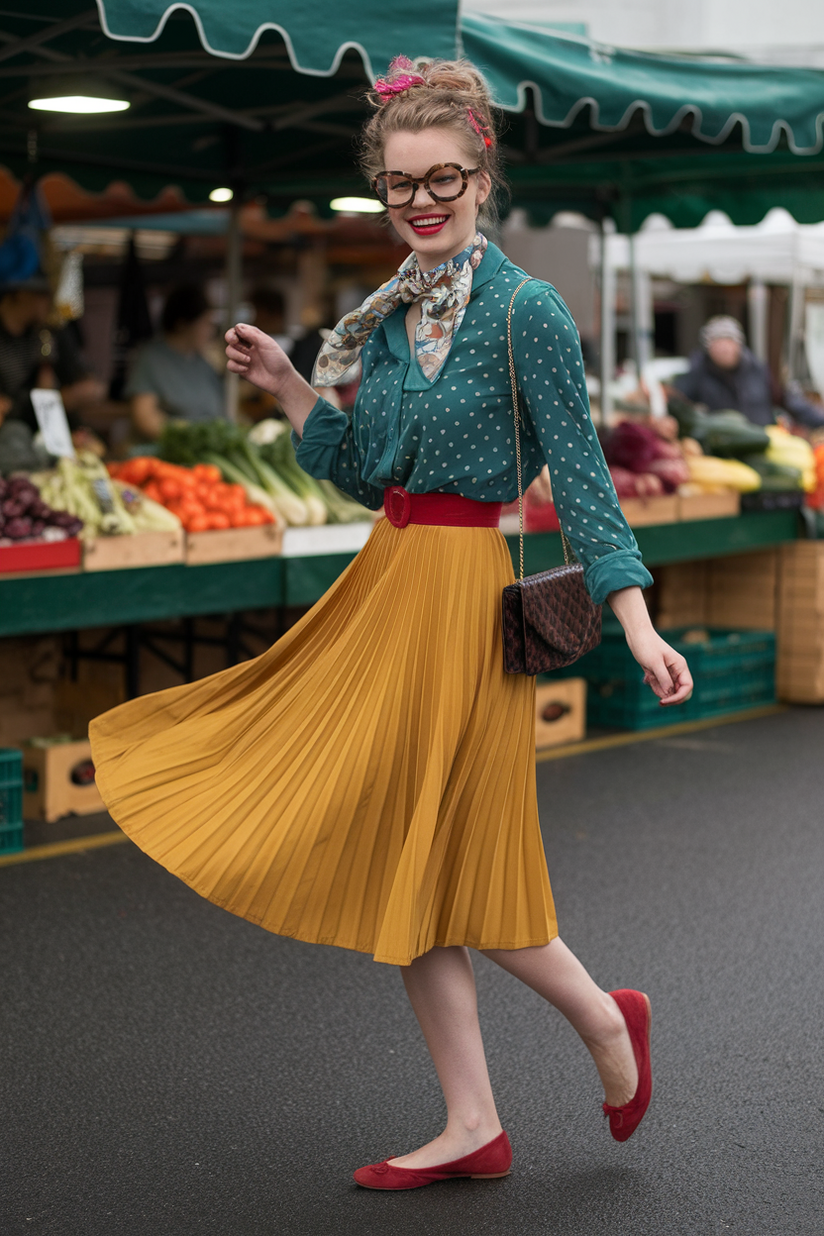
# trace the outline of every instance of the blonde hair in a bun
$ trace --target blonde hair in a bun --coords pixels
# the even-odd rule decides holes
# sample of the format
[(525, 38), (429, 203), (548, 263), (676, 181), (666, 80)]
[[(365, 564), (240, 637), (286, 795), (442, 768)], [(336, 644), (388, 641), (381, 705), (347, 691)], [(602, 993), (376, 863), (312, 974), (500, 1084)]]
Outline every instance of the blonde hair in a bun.
[(400, 55), (392, 61), (385, 77), (378, 79), (367, 97), (374, 110), (362, 132), (360, 161), (363, 172), (370, 181), (385, 168), (384, 149), (387, 137), (394, 132), (419, 132), (434, 127), (450, 129), (456, 134), (472, 159), (472, 165), (486, 170), (492, 181), (493, 191), (480, 208), (479, 224), (488, 228), (497, 225), (496, 195), (506, 184), (501, 172), (495, 113), (488, 85), (479, 70), (467, 59), (449, 60), (437, 59), (415, 63)]

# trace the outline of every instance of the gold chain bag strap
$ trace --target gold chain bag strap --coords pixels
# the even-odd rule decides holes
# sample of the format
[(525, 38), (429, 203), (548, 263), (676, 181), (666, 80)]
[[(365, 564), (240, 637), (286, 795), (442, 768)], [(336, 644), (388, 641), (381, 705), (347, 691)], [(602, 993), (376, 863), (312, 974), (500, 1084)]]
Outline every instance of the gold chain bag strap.
[(571, 548), (562, 529), (561, 533), (565, 565), (524, 578), (524, 527), (518, 386), (512, 347), (512, 314), (516, 296), (525, 283), (529, 282), (528, 277), (519, 284), (512, 296), (507, 317), (508, 352), (514, 414), (519, 513), (520, 575), (518, 580), (504, 588), (502, 602), (502, 623), (504, 666), (506, 672), (533, 675), (570, 665), (599, 643), (601, 636), (601, 607), (593, 603), (585, 586), (583, 567), (571, 559)]

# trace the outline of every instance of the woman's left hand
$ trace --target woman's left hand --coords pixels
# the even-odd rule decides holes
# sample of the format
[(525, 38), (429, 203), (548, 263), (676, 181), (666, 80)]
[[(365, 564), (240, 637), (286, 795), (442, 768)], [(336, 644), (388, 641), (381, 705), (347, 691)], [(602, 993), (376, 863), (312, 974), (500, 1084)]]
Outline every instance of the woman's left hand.
[(693, 682), (685, 657), (671, 647), (652, 629), (635, 638), (627, 637), (630, 650), (644, 671), (644, 682), (649, 685), (663, 706), (676, 705), (684, 702), (692, 696)]

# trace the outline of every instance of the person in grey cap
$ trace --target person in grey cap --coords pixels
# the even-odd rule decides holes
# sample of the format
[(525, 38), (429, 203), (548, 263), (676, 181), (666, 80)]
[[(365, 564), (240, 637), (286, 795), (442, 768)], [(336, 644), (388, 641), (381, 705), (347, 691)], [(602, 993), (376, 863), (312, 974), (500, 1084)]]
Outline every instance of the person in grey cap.
[(691, 401), (706, 405), (710, 411), (734, 409), (739, 411), (755, 424), (766, 425), (774, 422), (777, 412), (785, 411), (797, 422), (809, 428), (824, 427), (824, 413), (795, 391), (782, 388), (774, 381), (767, 365), (756, 358), (746, 345), (745, 335), (739, 322), (730, 316), (715, 316), (708, 321), (699, 333), (701, 347), (690, 356), (690, 370), (674, 379), (674, 386)]

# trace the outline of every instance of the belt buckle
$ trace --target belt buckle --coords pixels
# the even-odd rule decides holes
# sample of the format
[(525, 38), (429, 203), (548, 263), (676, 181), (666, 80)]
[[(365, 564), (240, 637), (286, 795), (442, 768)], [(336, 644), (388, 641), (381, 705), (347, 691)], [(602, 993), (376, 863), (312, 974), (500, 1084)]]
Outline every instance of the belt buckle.
[(398, 528), (403, 528), (408, 525), (411, 515), (411, 496), (403, 487), (397, 486), (388, 489), (385, 499), (385, 508), (387, 517), (392, 525)]

